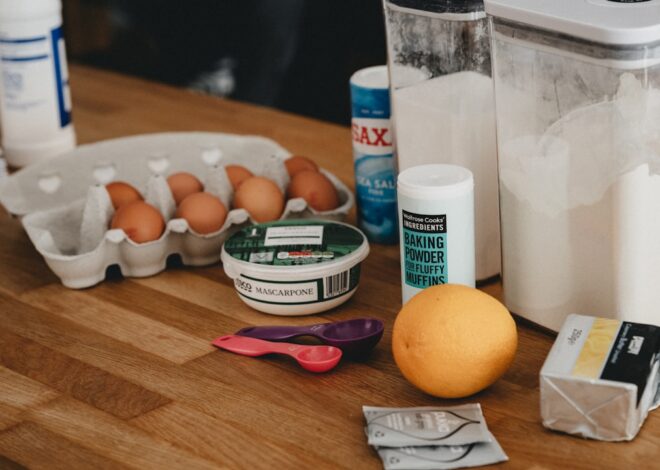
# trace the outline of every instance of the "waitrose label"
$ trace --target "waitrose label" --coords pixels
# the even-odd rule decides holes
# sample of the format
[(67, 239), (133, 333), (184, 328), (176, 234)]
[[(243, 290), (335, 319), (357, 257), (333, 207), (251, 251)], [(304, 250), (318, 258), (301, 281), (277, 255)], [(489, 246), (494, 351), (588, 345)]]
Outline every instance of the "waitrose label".
[(403, 234), (403, 261), (405, 272), (405, 283), (413, 287), (422, 289), (429, 286), (447, 283), (448, 278), (447, 251), (447, 214), (435, 215), (426, 215), (413, 213), (403, 210), (402, 214)]

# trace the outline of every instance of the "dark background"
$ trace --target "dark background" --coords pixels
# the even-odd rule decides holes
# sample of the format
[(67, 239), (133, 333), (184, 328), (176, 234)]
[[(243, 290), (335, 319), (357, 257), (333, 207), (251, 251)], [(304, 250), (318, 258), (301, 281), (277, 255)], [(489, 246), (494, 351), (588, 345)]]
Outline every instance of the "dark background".
[(265, 105), (325, 120), (346, 124), (350, 119), (350, 102), (348, 80), (353, 72), (364, 67), (386, 63), (382, 0), (63, 0), (65, 31), (70, 61), (92, 65), (242, 101)]

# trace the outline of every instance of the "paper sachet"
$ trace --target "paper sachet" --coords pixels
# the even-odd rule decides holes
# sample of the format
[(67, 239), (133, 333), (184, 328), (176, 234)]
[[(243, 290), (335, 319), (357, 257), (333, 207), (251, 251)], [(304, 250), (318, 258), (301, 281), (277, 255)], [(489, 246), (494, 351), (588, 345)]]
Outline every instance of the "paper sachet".
[(366, 430), (369, 445), (380, 447), (431, 446), (455, 446), (494, 441), (493, 437), (488, 430), (479, 404), (470, 404), (451, 407), (388, 408), (363, 406), (363, 411), (367, 424)]
[(477, 443), (459, 446), (428, 446), (393, 448), (378, 448), (377, 451), (382, 461), (385, 470), (442, 470), (482, 466), (507, 461), (508, 458), (498, 443), (491, 435), (492, 442)]

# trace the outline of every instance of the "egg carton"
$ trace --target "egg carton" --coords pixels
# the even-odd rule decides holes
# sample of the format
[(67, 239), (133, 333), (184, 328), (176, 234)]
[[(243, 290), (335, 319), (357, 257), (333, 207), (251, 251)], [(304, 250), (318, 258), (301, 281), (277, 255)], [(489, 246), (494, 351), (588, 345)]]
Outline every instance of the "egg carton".
[[(264, 137), (195, 132), (191, 133), (158, 133), (117, 139), (81, 146), (68, 154), (32, 165), (0, 181), (0, 202), (11, 213), (20, 217), (27, 233), (35, 247), (65, 286), (78, 289), (92, 286), (104, 280), (108, 266), (117, 265), (125, 277), (144, 277), (153, 275), (165, 269), (168, 257), (177, 254), (184, 264), (194, 266), (213, 264), (220, 260), (222, 244), (233, 232), (246, 224), (256, 223), (244, 209), (231, 209), (222, 228), (216, 232), (202, 235), (192, 230), (184, 219), (174, 218), (176, 207), (166, 179), (167, 175), (182, 171), (192, 173), (204, 183), (205, 191), (215, 194), (229, 209), (233, 198), (233, 190), (225, 170), (227, 164), (240, 164), (256, 174), (272, 179), (284, 193), (290, 180), (283, 161), (291, 154), (273, 141)], [(158, 240), (138, 244), (129, 239), (122, 229), (108, 229), (114, 210), (105, 185), (113, 181), (125, 181), (138, 189), (146, 200), (160, 211), (166, 222), (165, 232)], [(288, 199), (281, 218), (308, 218), (344, 221), (354, 202), (354, 197), (349, 188), (328, 171), (321, 169), (338, 190), (340, 206), (332, 211), (319, 212), (308, 206), (303, 198)]]

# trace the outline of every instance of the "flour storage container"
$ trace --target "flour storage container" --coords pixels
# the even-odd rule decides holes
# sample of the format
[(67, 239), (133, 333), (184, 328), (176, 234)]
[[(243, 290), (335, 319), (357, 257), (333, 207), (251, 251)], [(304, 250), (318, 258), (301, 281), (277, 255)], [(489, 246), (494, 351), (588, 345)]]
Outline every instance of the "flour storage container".
[(468, 168), (475, 177), (475, 223), (476, 279), (484, 280), (500, 273), (500, 252), (497, 183), (497, 164), (493, 91), (487, 17), (482, 0), (384, 0), (395, 145), (399, 173), (413, 166), (425, 164), (454, 164)]
[(497, 115), (504, 292), (509, 310), (557, 331), (568, 313), (580, 313), (654, 324), (660, 324), (660, 127), (660, 1), (630, 2), (605, 0), (485, 0), (485, 6), (491, 22), (493, 70)]

